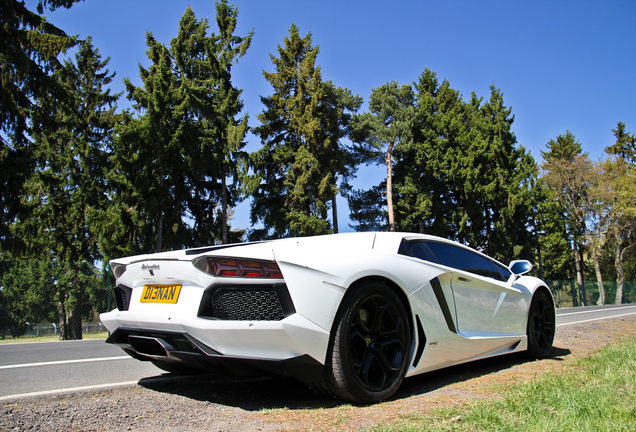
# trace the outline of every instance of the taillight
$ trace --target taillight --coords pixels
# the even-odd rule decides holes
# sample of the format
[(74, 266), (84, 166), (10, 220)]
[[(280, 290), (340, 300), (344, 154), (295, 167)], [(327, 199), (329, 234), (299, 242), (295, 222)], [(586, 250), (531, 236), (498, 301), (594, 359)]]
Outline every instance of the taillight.
[(256, 260), (219, 257), (200, 257), (192, 263), (198, 269), (211, 275), (222, 277), (262, 278), (279, 279), (283, 278), (280, 268), (275, 262), (271, 261)]

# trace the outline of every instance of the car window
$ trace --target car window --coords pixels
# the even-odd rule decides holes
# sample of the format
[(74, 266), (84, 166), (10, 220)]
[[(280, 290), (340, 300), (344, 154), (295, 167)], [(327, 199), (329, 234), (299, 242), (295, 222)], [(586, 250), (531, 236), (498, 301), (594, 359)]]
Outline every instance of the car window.
[(494, 263), (496, 267), (499, 271), (504, 281), (507, 281), (510, 277), (512, 274), (512, 273), (509, 269), (498, 263), (494, 262)]
[(413, 257), (423, 260), (435, 263), (439, 263), (439, 261), (436, 257), (430, 250), (426, 244), (422, 241), (412, 241), (408, 242), (403, 242), (400, 248), (400, 252), (399, 253)]
[(448, 244), (429, 241), (425, 243), (438, 259), (441, 264), (457, 269), (498, 280), (503, 281), (503, 277), (495, 267), (491, 260), (465, 249)]

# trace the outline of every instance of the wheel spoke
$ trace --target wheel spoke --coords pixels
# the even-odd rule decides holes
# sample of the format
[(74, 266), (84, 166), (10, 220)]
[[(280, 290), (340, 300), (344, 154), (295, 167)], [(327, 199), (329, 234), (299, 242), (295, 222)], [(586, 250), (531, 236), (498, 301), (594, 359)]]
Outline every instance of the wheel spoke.
[(369, 352), (365, 359), (363, 366), (360, 371), (359, 375), (365, 385), (369, 388), (375, 390), (379, 390), (383, 389), (387, 379), (386, 373), (382, 373), (382, 369), (378, 363), (378, 357), (375, 353)]
[(388, 374), (398, 372), (402, 355), (403, 346), (401, 341), (397, 338), (394, 339), (388, 340), (382, 343), (377, 343), (374, 347), (374, 351), (379, 360), (379, 362), (383, 369)]
[(355, 320), (352, 324), (351, 330), (349, 336), (350, 358), (353, 367), (359, 369), (363, 367), (369, 354), (369, 338), (370, 330), (367, 326), (364, 319), (360, 319), (360, 315), (365, 315), (358, 313)]

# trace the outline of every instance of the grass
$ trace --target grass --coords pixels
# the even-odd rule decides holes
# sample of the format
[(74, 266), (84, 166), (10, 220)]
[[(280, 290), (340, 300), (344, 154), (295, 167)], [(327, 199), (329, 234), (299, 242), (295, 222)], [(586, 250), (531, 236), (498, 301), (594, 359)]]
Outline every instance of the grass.
[[(13, 337), (2, 339), (0, 339), (0, 344), (26, 343), (37, 342), (48, 342), (59, 341), (59, 335), (47, 335), (43, 336), (24, 336), (13, 338)], [(93, 332), (89, 333), (83, 333), (83, 340), (92, 339), (106, 339), (108, 336), (108, 332)]]
[(496, 389), (502, 397), (494, 400), (473, 402), (457, 407), (436, 410), (429, 416), (410, 416), (397, 423), (374, 428), (373, 432), (468, 431), (610, 431), (634, 431), (636, 426), (636, 338), (631, 338), (620, 344), (604, 348), (588, 357), (578, 360), (562, 372), (555, 374), (545, 374), (529, 382), (508, 386), (501, 385)]

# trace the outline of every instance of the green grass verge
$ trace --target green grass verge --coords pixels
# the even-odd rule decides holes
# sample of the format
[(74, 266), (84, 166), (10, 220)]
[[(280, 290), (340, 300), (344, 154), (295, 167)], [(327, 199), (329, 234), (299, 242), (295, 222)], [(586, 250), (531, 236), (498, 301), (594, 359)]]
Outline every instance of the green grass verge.
[[(59, 341), (59, 335), (47, 335), (45, 336), (23, 336), (14, 338), (12, 337), (8, 337), (4, 339), (0, 339), (0, 344), (24, 343), (37, 342), (46, 342)], [(108, 332), (93, 332), (89, 333), (83, 333), (83, 340), (92, 339), (106, 339), (108, 336)]]
[(472, 402), (464, 406), (437, 410), (430, 416), (410, 416), (397, 424), (375, 428), (375, 432), (464, 431), (595, 431), (636, 431), (636, 337), (617, 345), (604, 348), (588, 357), (577, 360), (563, 371), (556, 374), (545, 374), (529, 382), (512, 386), (502, 386), (498, 390), (502, 397), (494, 400)]

